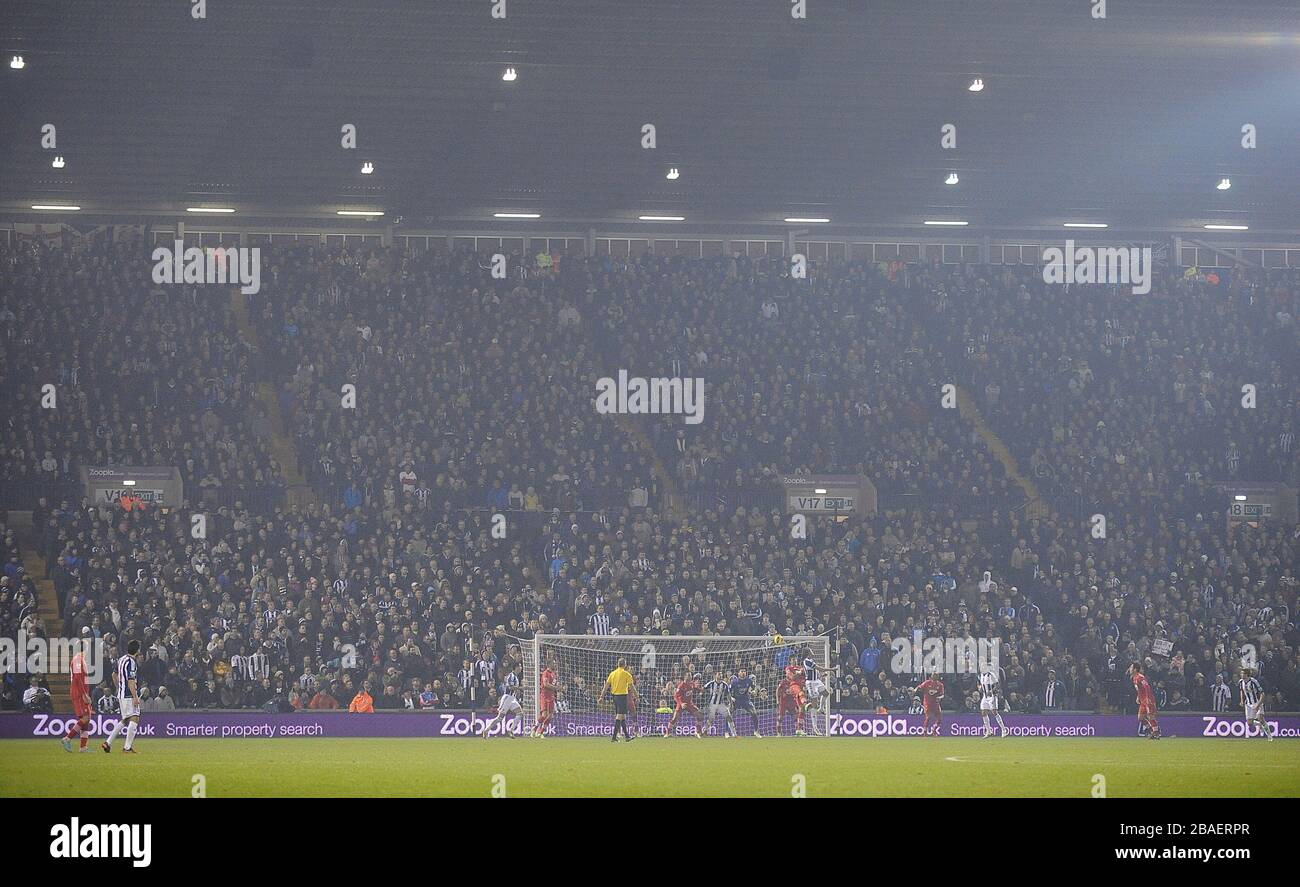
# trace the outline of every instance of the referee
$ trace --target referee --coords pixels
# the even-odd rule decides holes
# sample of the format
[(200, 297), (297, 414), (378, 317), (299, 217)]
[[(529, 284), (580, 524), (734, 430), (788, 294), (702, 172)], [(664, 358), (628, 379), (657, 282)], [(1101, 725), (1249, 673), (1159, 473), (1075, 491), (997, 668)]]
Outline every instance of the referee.
[(610, 741), (617, 742), (619, 731), (623, 732), (626, 741), (632, 741), (635, 737), (627, 730), (626, 717), (629, 706), (629, 698), (636, 699), (636, 690), (634, 678), (626, 667), (626, 658), (619, 658), (616, 668), (610, 672), (601, 691), (600, 698), (602, 702), (607, 695), (613, 695), (615, 714), (614, 729)]

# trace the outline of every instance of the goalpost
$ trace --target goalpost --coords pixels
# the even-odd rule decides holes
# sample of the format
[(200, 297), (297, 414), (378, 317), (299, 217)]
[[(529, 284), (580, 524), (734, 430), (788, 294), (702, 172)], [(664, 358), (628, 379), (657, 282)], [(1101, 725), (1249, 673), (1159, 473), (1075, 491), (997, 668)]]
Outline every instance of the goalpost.
[[(662, 734), (668, 723), (672, 706), (672, 690), (683, 677), (699, 675), (701, 687), (713, 678), (727, 682), (743, 668), (755, 681), (751, 699), (759, 715), (757, 726), (749, 713), (737, 709), (732, 715), (740, 735), (751, 735), (756, 729), (765, 736), (794, 733), (795, 717), (787, 716), (777, 725), (777, 688), (788, 662), (802, 662), (810, 653), (817, 670), (809, 677), (826, 683), (826, 692), (805, 712), (806, 732), (828, 734), (831, 691), (828, 668), (831, 664), (830, 636), (790, 636), (779, 643), (771, 636), (583, 635), (538, 634), (532, 641), (522, 642), (523, 669), (520, 701), (524, 709), (526, 729), (536, 722), (539, 706), (540, 675), (548, 665), (554, 669), (560, 690), (552, 735), (610, 735), (614, 723), (612, 700), (599, 701), (600, 692), (610, 671), (622, 657), (635, 678), (638, 700), (635, 714), (628, 715), (628, 724), (635, 735)], [(711, 695), (706, 689), (696, 693), (696, 702), (707, 722), (707, 734), (722, 736), (727, 723), (719, 710), (711, 710)], [(675, 726), (675, 735), (694, 734), (697, 725), (689, 713), (683, 713)]]

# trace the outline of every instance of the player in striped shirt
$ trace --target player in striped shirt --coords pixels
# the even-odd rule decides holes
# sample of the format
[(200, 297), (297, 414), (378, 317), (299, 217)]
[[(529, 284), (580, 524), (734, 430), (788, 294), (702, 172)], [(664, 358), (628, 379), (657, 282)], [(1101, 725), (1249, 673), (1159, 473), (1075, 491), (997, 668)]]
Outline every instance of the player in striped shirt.
[[(804, 651), (804, 656), (802, 664), (806, 679), (805, 687), (806, 699), (803, 710), (808, 713), (821, 706), (823, 699), (829, 700), (830, 688), (821, 676), (822, 672), (831, 673), (838, 671), (838, 666), (821, 666), (814, 657), (812, 647), (807, 647)], [(808, 718), (808, 722), (814, 735), (822, 735), (816, 716)]]
[(982, 718), (984, 730), (984, 738), (992, 737), (993, 733), (990, 723), (990, 711), (995, 716), (1002, 738), (1008, 737), (1008, 731), (1003, 721), (999, 708), (999, 682), (997, 677), (991, 670), (980, 674), (979, 678), (980, 694), (980, 713)]
[(141, 710), (138, 692), (136, 655), (138, 654), (140, 645), (138, 640), (131, 640), (127, 646), (127, 653), (118, 659), (116, 671), (119, 705), (119, 720), (115, 723), (101, 748), (106, 753), (110, 753), (112, 744), (124, 724), (126, 724), (126, 738), (123, 749), (123, 753), (134, 754), (133, 742), (136, 734)]
[(508, 729), (507, 724), (510, 718), (514, 717), (521, 720), (523, 716), (523, 710), (512, 686), (508, 686), (499, 698), (495, 716), (485, 724), (481, 734), (484, 739), (488, 738), (490, 732), (498, 723), (502, 723), (502, 733), (512, 739), (514, 734)]
[(733, 717), (731, 705), (731, 681), (723, 676), (712, 665), (708, 669), (708, 681), (702, 686), (709, 698), (706, 723), (710, 727), (716, 723), (717, 718), (721, 716), (725, 719), (726, 731), (723, 735), (728, 738), (734, 737), (737, 733)]
[(1265, 719), (1264, 706), (1264, 689), (1249, 667), (1242, 667), (1241, 672), (1240, 688), (1241, 696), (1241, 702), (1244, 709), (1247, 728), (1252, 722), (1258, 726), (1262, 734), (1271, 742), (1274, 738)]

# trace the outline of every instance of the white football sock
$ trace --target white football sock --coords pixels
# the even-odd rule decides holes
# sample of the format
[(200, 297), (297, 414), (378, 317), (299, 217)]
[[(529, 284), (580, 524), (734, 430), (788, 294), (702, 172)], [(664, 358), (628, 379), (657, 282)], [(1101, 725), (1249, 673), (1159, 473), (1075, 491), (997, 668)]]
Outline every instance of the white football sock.
[(119, 719), (111, 729), (106, 739), (106, 744), (111, 746), (114, 741), (121, 730), (123, 722)]

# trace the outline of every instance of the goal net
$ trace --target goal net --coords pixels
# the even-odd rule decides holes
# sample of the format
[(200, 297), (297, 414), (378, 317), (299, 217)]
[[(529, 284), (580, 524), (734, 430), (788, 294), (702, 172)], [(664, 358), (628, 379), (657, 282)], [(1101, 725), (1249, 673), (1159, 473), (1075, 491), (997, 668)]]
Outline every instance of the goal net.
[[(611, 735), (615, 712), (612, 699), (598, 699), (606, 678), (622, 657), (636, 681), (637, 702), (627, 718), (633, 735), (662, 734), (668, 725), (675, 706), (673, 695), (680, 681), (690, 679), (699, 683), (693, 697), (706, 733), (720, 737), (728, 730), (727, 714), (740, 735), (794, 734), (800, 719), (791, 698), (778, 724), (778, 692), (787, 664), (809, 662), (802, 719), (807, 734), (825, 734), (828, 730), (831, 693), (829, 636), (795, 636), (779, 639), (772, 636), (540, 635), (523, 643), (523, 683), (521, 699), (528, 727), (535, 723), (539, 712), (541, 673), (549, 667), (554, 671), (559, 689), (555, 716), (546, 735)], [(754, 715), (729, 693), (732, 679), (743, 674), (753, 681), (748, 697), (755, 709)], [(673, 728), (676, 735), (693, 735), (699, 722), (694, 714), (683, 710)]]

